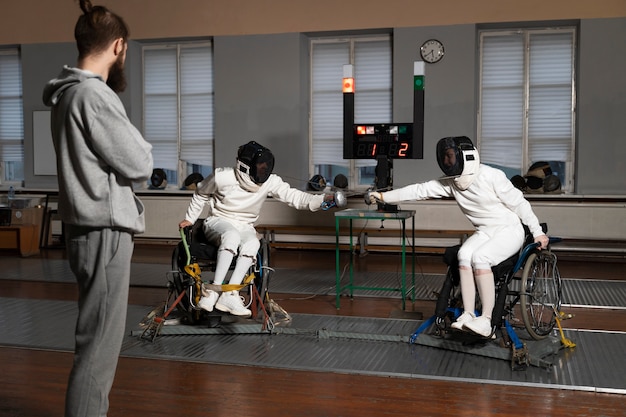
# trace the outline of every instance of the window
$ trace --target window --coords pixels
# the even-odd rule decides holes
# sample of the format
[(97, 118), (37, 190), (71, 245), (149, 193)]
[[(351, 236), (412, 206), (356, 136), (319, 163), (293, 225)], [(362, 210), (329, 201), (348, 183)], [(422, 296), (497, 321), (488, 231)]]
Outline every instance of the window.
[(570, 28), (504, 31), (484, 31), (480, 33), (480, 101), (478, 119), (478, 142), (482, 162), (503, 169), (510, 178), (514, 175), (524, 175), (532, 164), (541, 161), (549, 162), (553, 172), (561, 181), (563, 191), (569, 192), (573, 191), (575, 131), (574, 124), (575, 95), (574, 74), (575, 28)]
[(349, 186), (354, 187), (373, 184), (376, 161), (371, 159), (363, 160), (343, 160), (343, 97), (342, 88), (343, 66), (350, 63), (354, 66), (355, 89), (355, 123), (392, 123), (392, 45), (390, 35), (372, 37), (357, 37), (337, 39), (312, 39), (311, 44), (311, 129), (310, 136), (311, 150), (310, 173), (322, 175), (330, 183), (340, 173), (347, 177)]
[(154, 167), (163, 169), (166, 173), (168, 186), (179, 188), (187, 176), (196, 171), (205, 177), (213, 171), (214, 101), (212, 47), (210, 43), (183, 43), (171, 45), (147, 45), (143, 47), (144, 99), (144, 136), (153, 146)]
[(0, 175), (0, 182), (6, 185), (21, 184), (24, 179), (24, 152), (23, 147), (24, 137), (23, 114), (22, 82), (21, 65), (18, 49), (9, 49), (0, 51)]

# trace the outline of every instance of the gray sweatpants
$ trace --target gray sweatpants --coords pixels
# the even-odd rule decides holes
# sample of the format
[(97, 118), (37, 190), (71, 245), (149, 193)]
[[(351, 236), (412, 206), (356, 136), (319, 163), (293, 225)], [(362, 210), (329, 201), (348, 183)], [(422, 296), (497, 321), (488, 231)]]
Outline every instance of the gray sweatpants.
[(95, 229), (66, 225), (66, 243), (69, 262), (78, 284), (79, 293), (78, 302), (78, 316), (75, 333), (75, 351), (73, 367), (70, 374), (66, 396), (65, 417), (103, 417), (107, 415), (109, 403), (108, 397), (114, 378), (125, 330), (130, 274), (130, 263), (134, 246), (132, 233), (109, 229)]

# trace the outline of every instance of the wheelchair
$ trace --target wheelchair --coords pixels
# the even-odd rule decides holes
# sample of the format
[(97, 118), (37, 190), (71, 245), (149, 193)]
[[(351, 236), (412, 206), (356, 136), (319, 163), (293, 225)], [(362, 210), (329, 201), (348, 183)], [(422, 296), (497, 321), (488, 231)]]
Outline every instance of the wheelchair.
[[(217, 328), (223, 321), (226, 314), (218, 311), (208, 312), (198, 307), (198, 303), (202, 295), (203, 289), (208, 288), (218, 291), (241, 289), (244, 297), (244, 305), (252, 311), (252, 319), (256, 320), (261, 313), (264, 317), (264, 327), (275, 324), (270, 317), (270, 313), (275, 316), (280, 313), (286, 321), (290, 320), (289, 315), (270, 299), (268, 290), (272, 269), (269, 265), (270, 259), (269, 243), (264, 239), (260, 239), (261, 243), (255, 262), (251, 267), (242, 285), (234, 286), (227, 284), (216, 286), (204, 282), (202, 275), (215, 272), (218, 247), (207, 240), (203, 230), (204, 219), (198, 219), (193, 225), (180, 230), (181, 240), (172, 251), (171, 270), (167, 274), (168, 295), (164, 304), (154, 309), (141, 321), (145, 329), (140, 338), (153, 341), (159, 333), (162, 326), (166, 324), (200, 325)], [(229, 269), (235, 268), (236, 256)]]
[[(207, 240), (203, 230), (204, 219), (198, 219), (193, 226), (185, 228), (181, 233), (181, 240), (174, 249), (172, 255), (172, 273), (168, 285), (175, 294), (180, 294), (185, 290), (186, 294), (177, 307), (183, 317), (183, 321), (190, 325), (205, 322), (207, 317), (220, 317), (224, 314), (217, 312), (209, 313), (196, 306), (202, 294), (201, 281), (197, 278), (198, 274), (215, 272), (218, 247)], [(254, 319), (264, 307), (265, 302), (269, 300), (268, 287), (272, 270), (269, 266), (270, 256), (269, 244), (262, 237), (255, 262), (250, 269), (244, 281), (242, 290), (245, 289), (244, 302), (245, 307), (252, 309)], [(235, 268), (236, 256), (229, 269)], [(214, 289), (222, 292), (221, 288)], [(229, 284), (222, 286), (227, 288)]]
[[(549, 336), (557, 323), (560, 314), (562, 290), (556, 255), (550, 250), (551, 244), (559, 242), (559, 238), (550, 237), (550, 243), (547, 249), (540, 250), (534, 242), (528, 228), (524, 226), (526, 236), (524, 244), (519, 252), (492, 268), (494, 274), (496, 293), (496, 301), (492, 316), (492, 339), (498, 330), (505, 329), (502, 333), (506, 345), (519, 348), (523, 346), (512, 327), (523, 327), (532, 339), (541, 340)], [(435, 335), (442, 336), (455, 331), (449, 327), (463, 311), (460, 289), (457, 256), (460, 244), (446, 249), (443, 260), (448, 266), (442, 289), (438, 294), (434, 316), (428, 320), (409, 338), (413, 343), (418, 335), (435, 323)], [(543, 231), (547, 233), (547, 224), (541, 223)], [(476, 310), (480, 311), (479, 301)], [(483, 339), (480, 335), (475, 337)]]

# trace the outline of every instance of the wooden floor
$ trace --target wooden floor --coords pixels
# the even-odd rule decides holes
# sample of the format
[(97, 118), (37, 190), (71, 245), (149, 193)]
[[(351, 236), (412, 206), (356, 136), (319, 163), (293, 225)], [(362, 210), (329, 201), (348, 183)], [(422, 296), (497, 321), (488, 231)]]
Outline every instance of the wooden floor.
[[(515, 387), (490, 384), (449, 382), (427, 379), (412, 379), (275, 369), (269, 368), (141, 359), (121, 357), (111, 396), (109, 417), (148, 416), (229, 416), (407, 416), (624, 416), (625, 395), (543, 388)], [(72, 359), (72, 353), (0, 347), (0, 417), (59, 417), (63, 415), (64, 390)], [(399, 299), (363, 298), (342, 302), (341, 310), (337, 312), (332, 295), (312, 297), (272, 293), (272, 297), (290, 313), (334, 314), (389, 318), (399, 311)], [(0, 294), (4, 297), (67, 300), (76, 299), (76, 289), (74, 284), (0, 280)], [(622, 259), (616, 261), (559, 259), (562, 276), (573, 278), (625, 279), (626, 263)], [(574, 309), (574, 318), (565, 323), (567, 327), (626, 331), (626, 312), (619, 310)], [(335, 252), (272, 251), (272, 265), (277, 268), (335, 268)], [(138, 262), (170, 263), (171, 247), (164, 245), (137, 245), (134, 258)], [(153, 306), (164, 299), (164, 288), (132, 287), (128, 303)], [(356, 261), (360, 270), (386, 270), (394, 260), (390, 254), (371, 254)], [(418, 269), (424, 272), (444, 272), (439, 257), (419, 256)], [(433, 307), (430, 302), (421, 302), (407, 308), (431, 314)], [(64, 251), (57, 249), (42, 252), (43, 257), (64, 257)]]

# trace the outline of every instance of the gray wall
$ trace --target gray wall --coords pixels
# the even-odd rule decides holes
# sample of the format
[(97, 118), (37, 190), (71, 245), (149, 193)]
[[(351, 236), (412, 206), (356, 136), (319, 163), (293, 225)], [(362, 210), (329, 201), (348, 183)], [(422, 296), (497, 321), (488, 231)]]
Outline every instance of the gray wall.
[(626, 194), (626, 19), (595, 19), (581, 21), (580, 36), (578, 86), (578, 117), (577, 190), (578, 194)]
[[(277, 171), (295, 186), (301, 186), (308, 177), (308, 158), (309, 76), (307, 39), (300, 33), (270, 35), (219, 36), (214, 39), (216, 129), (215, 166), (232, 165), (238, 144), (254, 139), (270, 147), (277, 157)], [(626, 76), (626, 18), (581, 20), (580, 29), (578, 89), (577, 193), (588, 195), (626, 195)], [(412, 121), (412, 90), (413, 62), (419, 59), (418, 48), (424, 40), (433, 37), (442, 40), (447, 53), (441, 62), (426, 68), (426, 91), (424, 160), (396, 161), (394, 168), (394, 185), (399, 186), (440, 175), (434, 157), (434, 145), (439, 138), (450, 135), (467, 135), (474, 139), (476, 130), (476, 30), (474, 25), (454, 25), (394, 29), (394, 119), (399, 122)], [(44, 109), (41, 99), (41, 91), (46, 81), (57, 74), (63, 64), (74, 64), (76, 57), (74, 44), (35, 44), (22, 46), (24, 97), (26, 184), (27, 188), (56, 188), (55, 177), (33, 175), (32, 111)], [(132, 121), (141, 129), (141, 62), (138, 45), (133, 44), (127, 59), (130, 89), (122, 97)]]
[[(48, 45), (35, 44), (23, 45), (21, 49), (23, 88), (24, 130), (25, 139), (24, 144), (24, 158), (25, 184), (27, 188), (41, 188), (45, 189), (57, 187), (56, 176), (35, 176), (33, 163), (34, 155), (33, 128), (33, 111), (49, 109), (43, 104), (42, 97), (43, 88), (48, 80), (58, 75), (64, 65), (75, 65), (77, 53), (75, 44), (64, 43)], [(53, 154), (49, 158), (56, 158)]]
[(448, 136), (467, 136), (473, 139), (476, 131), (475, 110), (475, 37), (476, 30), (474, 25), (456, 25), (454, 26), (408, 28), (396, 29), (393, 36), (394, 46), (394, 97), (393, 102), (395, 122), (411, 122), (413, 118), (413, 62), (420, 60), (419, 48), (427, 39), (436, 38), (444, 44), (445, 52), (444, 58), (440, 62), (425, 66), (424, 160), (404, 160), (394, 161), (394, 187), (431, 179), (441, 175), (435, 156), (435, 145), (440, 138)]
[(294, 186), (303, 186), (308, 176), (308, 110), (309, 106), (308, 91), (308, 44), (305, 37), (299, 34), (284, 34), (280, 35), (263, 35), (218, 37), (214, 38), (215, 132), (215, 166), (230, 166), (234, 163), (238, 145), (254, 140), (271, 149), (276, 157), (275, 171)]
[[(50, 110), (43, 104), (42, 97), (43, 89), (46, 83), (60, 73), (64, 65), (75, 66), (77, 58), (77, 50), (74, 43), (57, 43), (55, 44), (29, 44), (21, 46), (22, 72), (23, 85), (24, 137), (25, 188), (30, 189), (57, 189), (57, 176), (45, 175), (34, 175), (33, 161), (34, 157), (33, 118), (33, 111)], [(142, 128), (142, 114), (141, 47), (135, 42), (131, 42), (129, 46), (126, 69), (128, 84), (127, 90), (120, 95), (130, 119), (138, 128)], [(54, 158), (54, 154), (49, 157)]]

